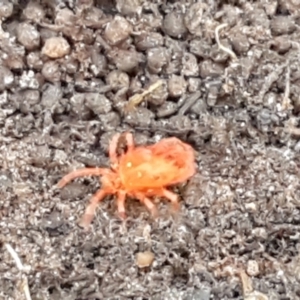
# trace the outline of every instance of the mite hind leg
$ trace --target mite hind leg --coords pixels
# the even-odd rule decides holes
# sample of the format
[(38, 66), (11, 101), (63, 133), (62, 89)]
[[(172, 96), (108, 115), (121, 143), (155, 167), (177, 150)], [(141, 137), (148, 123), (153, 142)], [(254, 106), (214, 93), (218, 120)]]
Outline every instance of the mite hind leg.
[(117, 203), (118, 213), (120, 217), (120, 218), (124, 219), (126, 218), (125, 207), (126, 193), (124, 192), (119, 192), (118, 194)]
[(153, 217), (157, 217), (158, 215), (157, 209), (154, 203), (148, 198), (142, 194), (135, 194), (135, 197), (143, 203), (151, 213), (151, 214)]
[(179, 199), (178, 195), (166, 189), (163, 189), (158, 193), (162, 196), (166, 198), (171, 201), (172, 206), (173, 210), (173, 212), (177, 212), (178, 211), (180, 207), (179, 203)]
[(127, 146), (127, 147), (128, 150), (126, 151), (133, 150), (134, 146), (134, 142), (132, 133), (128, 132), (127, 131), (124, 135), (126, 140)]
[(88, 206), (87, 206), (84, 214), (79, 225), (85, 228), (86, 230), (92, 221), (95, 215), (96, 209), (100, 201), (103, 200), (106, 195), (111, 194), (107, 191), (102, 189), (100, 189), (93, 195)]

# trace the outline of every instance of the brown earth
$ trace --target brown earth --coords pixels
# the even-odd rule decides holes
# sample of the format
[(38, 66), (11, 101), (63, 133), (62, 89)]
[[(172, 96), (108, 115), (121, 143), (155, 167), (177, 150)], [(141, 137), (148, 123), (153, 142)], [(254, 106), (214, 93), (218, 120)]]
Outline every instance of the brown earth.
[[(1, 244), (0, 267), (0, 299), (25, 299), (24, 290), (27, 286), (33, 299), (69, 300), (116, 299), (183, 299), (187, 300), (230, 299), (300, 299), (300, 263), (299, 250), (300, 212), (299, 174), (300, 154), (299, 129), (300, 93), (300, 4), (299, 0), (221, 1), (120, 0), (114, 1), (68, 0), (14, 1), (2, 0), (0, 4), (2, 27), (0, 34), (0, 236)], [(133, 199), (126, 204), (128, 218), (123, 223), (117, 215), (113, 196), (99, 204), (96, 217), (89, 231), (85, 232), (78, 224), (90, 197), (100, 187), (98, 178), (78, 179), (60, 191), (54, 185), (71, 170), (86, 166), (108, 166), (107, 147), (114, 133), (128, 131), (134, 132), (136, 144), (154, 143), (164, 137), (175, 136), (192, 145), (197, 153), (198, 174), (186, 184), (173, 188), (181, 197), (181, 212), (172, 217), (167, 200), (158, 204), (159, 218), (153, 219), (143, 205)], [(133, 98), (160, 80), (162, 84), (141, 101), (134, 102)], [(10, 252), (11, 248), (17, 253), (24, 267), (22, 274)]]

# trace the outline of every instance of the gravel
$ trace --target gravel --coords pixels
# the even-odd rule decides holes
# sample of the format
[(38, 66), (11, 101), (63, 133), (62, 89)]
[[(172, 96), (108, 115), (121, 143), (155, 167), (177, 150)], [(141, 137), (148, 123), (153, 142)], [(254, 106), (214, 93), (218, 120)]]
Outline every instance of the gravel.
[[(2, 0), (0, 4), (0, 132), (0, 299), (24, 299), (24, 286), (28, 288), (33, 300), (160, 299), (206, 300), (211, 299), (300, 299), (299, 254), (300, 195), (299, 190), (299, 112), (300, 106), (299, 1), (216, 1), (66, 0), (14, 1)], [(78, 179), (59, 191), (55, 184), (69, 171), (86, 166), (109, 166), (107, 152), (110, 139), (115, 132), (133, 131), (136, 144), (142, 145), (156, 142), (164, 137), (175, 136), (192, 145), (196, 151), (198, 172), (190, 181), (172, 188), (181, 197), (181, 212), (173, 216), (166, 201), (157, 203), (160, 215), (156, 220), (152, 218), (145, 207), (134, 199), (126, 202), (127, 218), (125, 222), (118, 218), (112, 196), (100, 203), (90, 231), (86, 232), (77, 225), (90, 197), (100, 187), (98, 178)], [(161, 85), (149, 93), (143, 93), (159, 80)], [(15, 251), (23, 265), (18, 265), (9, 249)]]

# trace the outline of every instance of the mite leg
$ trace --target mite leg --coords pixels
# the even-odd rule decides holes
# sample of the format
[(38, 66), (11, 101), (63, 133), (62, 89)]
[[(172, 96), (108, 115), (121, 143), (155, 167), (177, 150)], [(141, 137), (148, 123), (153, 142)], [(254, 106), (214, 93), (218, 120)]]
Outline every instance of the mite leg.
[(125, 137), (127, 145), (128, 150), (133, 150), (134, 146), (134, 143), (133, 136), (130, 132), (126, 132), (125, 135)]
[(124, 192), (120, 192), (118, 193), (117, 204), (119, 216), (123, 219), (127, 218), (126, 217), (125, 209), (125, 205), (126, 193)]
[(93, 220), (98, 203), (109, 193), (108, 191), (101, 189), (94, 194), (90, 200), (90, 204), (86, 207), (85, 214), (84, 214), (80, 223), (80, 227), (81, 226), (87, 229), (87, 228)]
[(110, 162), (112, 165), (116, 165), (118, 164), (117, 151), (118, 142), (120, 137), (120, 134), (118, 133), (114, 135), (110, 143), (109, 148), (109, 154)]
[(175, 212), (179, 210), (179, 206), (178, 195), (166, 189), (162, 189), (160, 193), (161, 195), (162, 196), (166, 198), (171, 201), (173, 208), (173, 209)]
[(101, 176), (106, 174), (110, 171), (108, 169), (96, 168), (82, 168), (84, 169), (79, 169), (72, 172), (63, 177), (57, 184), (58, 187), (61, 188), (65, 186), (67, 184), (74, 179), (79, 177), (90, 176)]
[(158, 215), (156, 207), (150, 199), (141, 194), (135, 194), (135, 197), (143, 203), (151, 213), (153, 217), (156, 217)]

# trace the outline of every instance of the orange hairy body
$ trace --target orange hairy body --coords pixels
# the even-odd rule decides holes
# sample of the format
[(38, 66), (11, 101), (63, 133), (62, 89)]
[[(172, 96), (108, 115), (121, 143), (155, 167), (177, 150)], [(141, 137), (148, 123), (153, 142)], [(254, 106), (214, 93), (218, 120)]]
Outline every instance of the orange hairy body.
[(195, 167), (193, 149), (188, 145), (184, 144), (179, 140), (175, 138), (168, 139), (165, 139), (151, 146), (139, 147), (127, 152), (124, 156), (120, 158), (119, 172), (123, 185), (128, 192), (140, 189), (144, 190), (162, 187), (179, 183), (185, 181), (195, 173)]

